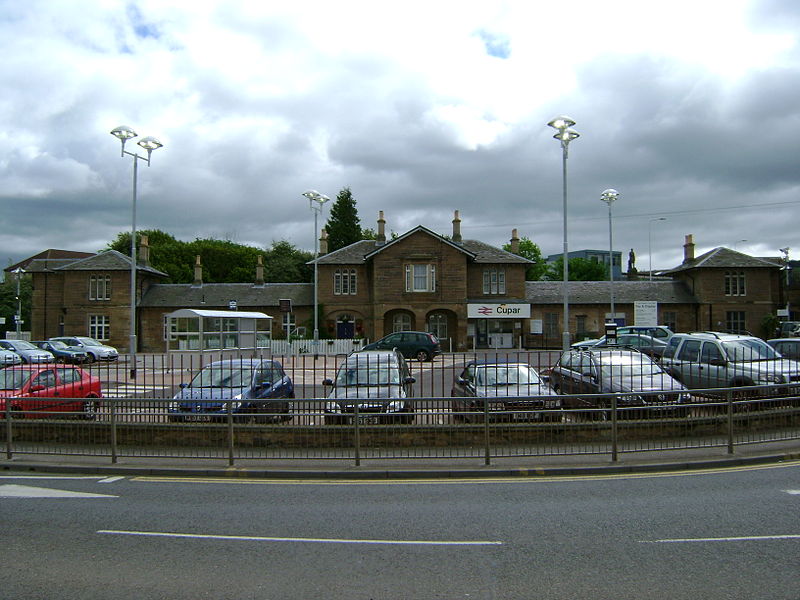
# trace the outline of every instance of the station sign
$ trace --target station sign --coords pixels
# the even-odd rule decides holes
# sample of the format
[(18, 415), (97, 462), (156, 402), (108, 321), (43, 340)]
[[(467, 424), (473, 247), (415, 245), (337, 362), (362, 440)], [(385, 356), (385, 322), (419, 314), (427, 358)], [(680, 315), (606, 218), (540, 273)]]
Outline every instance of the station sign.
[(510, 304), (476, 303), (467, 305), (467, 314), (468, 318), (481, 318), (490, 319), (507, 318), (526, 319), (530, 318), (530, 304)]

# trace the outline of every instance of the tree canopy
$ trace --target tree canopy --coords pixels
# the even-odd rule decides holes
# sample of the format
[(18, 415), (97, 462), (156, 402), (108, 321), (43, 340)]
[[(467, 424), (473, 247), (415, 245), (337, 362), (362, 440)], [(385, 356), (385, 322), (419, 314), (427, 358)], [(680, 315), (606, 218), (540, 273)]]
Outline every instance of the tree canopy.
[[(518, 255), (534, 262), (526, 270), (526, 281), (537, 281), (543, 278), (548, 269), (547, 263), (543, 260), (541, 251), (538, 245), (533, 242), (528, 238), (523, 236), (519, 242), (519, 250)], [(511, 243), (503, 245), (504, 250), (511, 252)]]
[[(263, 257), (265, 282), (287, 282), (291, 283), (312, 282), (314, 272), (306, 263), (314, 258), (312, 253), (299, 250), (287, 241), (273, 241), (271, 249), (264, 249), (238, 244), (228, 240), (198, 239), (191, 242), (183, 242), (160, 230), (142, 230), (137, 233), (137, 243), (142, 235), (147, 235), (150, 248), (150, 263), (152, 267), (167, 274), (172, 283), (191, 283), (194, 278), (195, 257), (200, 255), (203, 268), (203, 281), (210, 283), (237, 283), (255, 280), (255, 271), (259, 255)], [(122, 232), (108, 247), (130, 257), (130, 232)]]
[[(608, 279), (608, 269), (606, 265), (602, 263), (578, 257), (569, 259), (568, 279), (571, 281), (602, 281)], [(555, 281), (559, 281), (563, 280), (563, 258), (559, 257), (556, 261), (549, 265), (544, 276), (544, 280)]]
[(356, 203), (349, 187), (345, 187), (339, 193), (331, 209), (326, 226), (328, 237), (328, 251), (332, 252), (363, 239)]

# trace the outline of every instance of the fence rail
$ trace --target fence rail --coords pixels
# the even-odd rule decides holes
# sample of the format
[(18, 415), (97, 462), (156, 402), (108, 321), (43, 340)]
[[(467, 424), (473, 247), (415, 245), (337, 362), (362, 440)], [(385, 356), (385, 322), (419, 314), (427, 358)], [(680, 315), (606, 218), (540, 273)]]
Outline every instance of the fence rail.
[(345, 419), (332, 419), (324, 379), (333, 377), (343, 356), (270, 356), (281, 362), (295, 384), (295, 399), (275, 401), (257, 412), (237, 412), (236, 399), (223, 400), (223, 410), (215, 415), (175, 413), (173, 394), (211, 359), (203, 356), (141, 356), (134, 380), (125, 361), (84, 367), (103, 382), (103, 399), (87, 399), (83, 405), (63, 412), (56, 407), (31, 413), (14, 411), (9, 401), (0, 412), (6, 459), (17, 455), (85, 455), (108, 458), (115, 463), (120, 457), (202, 459), (226, 459), (230, 465), (244, 459), (346, 459), (357, 465), (364, 459), (464, 458), (480, 460), (489, 465), (492, 459), (523, 456), (608, 455), (615, 461), (620, 453), (722, 447), (732, 453), (737, 445), (800, 439), (800, 389), (797, 384), (691, 391), (691, 402), (658, 406), (627, 406), (625, 393), (591, 396), (592, 404), (579, 409), (551, 408), (504, 409), (489, 401), (477, 406), (455, 405), (449, 394), (466, 361), (489, 357), (527, 363), (542, 372), (551, 367), (558, 353), (545, 351), (496, 354), (447, 354), (431, 362), (409, 362), (416, 384), (413, 418), (397, 419), (360, 410), (357, 402)]

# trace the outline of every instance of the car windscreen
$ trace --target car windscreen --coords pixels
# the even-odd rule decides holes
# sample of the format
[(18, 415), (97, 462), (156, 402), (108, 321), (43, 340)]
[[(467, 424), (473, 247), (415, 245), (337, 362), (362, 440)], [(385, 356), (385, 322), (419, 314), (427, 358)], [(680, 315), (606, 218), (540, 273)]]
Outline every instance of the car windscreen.
[(375, 386), (395, 384), (400, 384), (400, 373), (396, 366), (385, 363), (381, 364), (377, 363), (372, 364), (366, 363), (365, 364), (347, 365), (343, 367), (338, 371), (335, 383), (336, 387), (345, 386)]
[(190, 384), (190, 387), (197, 388), (234, 388), (249, 387), (252, 379), (253, 369), (232, 365), (209, 365), (194, 377)]
[(746, 362), (764, 360), (774, 360), (782, 358), (771, 346), (760, 340), (752, 339), (745, 340), (723, 341), (722, 345), (729, 360), (733, 362)]
[(30, 376), (29, 372), (21, 370), (10, 370), (6, 369), (4, 370), (0, 370), (0, 389), (5, 390), (12, 390), (21, 389)]
[(17, 340), (12, 344), (16, 349), (25, 350), (40, 350), (36, 346), (29, 342), (24, 340)]
[(79, 338), (77, 338), (80, 342), (87, 346), (101, 346), (103, 345), (92, 338), (82, 337)]
[(476, 367), (476, 384), (480, 386), (525, 385), (533, 385), (540, 384), (541, 380), (535, 370), (529, 366), (525, 365), (487, 365)]
[(64, 342), (60, 341), (52, 341), (47, 343), (54, 349), (61, 350), (69, 350), (69, 348)]
[(616, 359), (612, 357), (604, 357), (600, 365), (601, 376), (605, 379), (613, 379), (643, 377), (662, 374), (664, 372), (659, 365), (644, 357), (639, 357), (635, 360), (624, 358)]

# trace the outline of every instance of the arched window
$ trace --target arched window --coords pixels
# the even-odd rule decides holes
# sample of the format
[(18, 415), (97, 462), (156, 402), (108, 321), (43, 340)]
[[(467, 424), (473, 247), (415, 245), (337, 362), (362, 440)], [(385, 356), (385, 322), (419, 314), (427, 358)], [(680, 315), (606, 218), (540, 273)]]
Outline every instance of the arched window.
[(409, 331), (412, 329), (411, 320), (411, 315), (407, 313), (396, 313), (393, 317), (392, 323), (393, 325), (393, 332), (404, 331)]
[(440, 339), (445, 339), (448, 337), (447, 326), (447, 315), (442, 313), (432, 313), (428, 319), (428, 331)]

